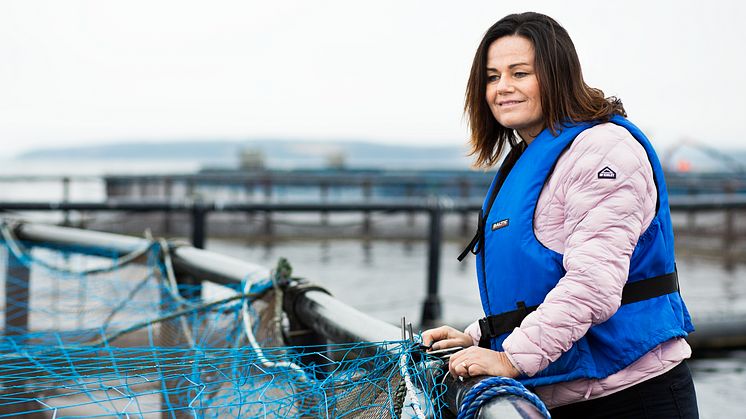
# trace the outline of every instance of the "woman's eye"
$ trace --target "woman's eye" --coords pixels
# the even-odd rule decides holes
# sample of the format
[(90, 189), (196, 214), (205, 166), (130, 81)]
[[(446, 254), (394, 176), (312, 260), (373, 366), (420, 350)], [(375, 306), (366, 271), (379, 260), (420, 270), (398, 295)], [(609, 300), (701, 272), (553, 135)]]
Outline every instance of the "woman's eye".
[(513, 77), (520, 78), (524, 77), (528, 75), (528, 73), (524, 72), (516, 72)]
[(487, 81), (490, 82), (494, 82), (498, 80), (499, 80), (500, 77), (497, 75), (488, 75), (487, 77)]

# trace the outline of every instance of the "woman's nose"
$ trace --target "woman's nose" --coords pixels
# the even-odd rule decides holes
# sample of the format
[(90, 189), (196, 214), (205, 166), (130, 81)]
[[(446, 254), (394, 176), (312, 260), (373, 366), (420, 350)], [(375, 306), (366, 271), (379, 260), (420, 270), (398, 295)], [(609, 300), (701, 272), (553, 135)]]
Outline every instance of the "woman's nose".
[(512, 92), (514, 87), (513, 84), (512, 80), (510, 77), (504, 76), (505, 77), (501, 77), (498, 81), (497, 88), (498, 93), (508, 92)]

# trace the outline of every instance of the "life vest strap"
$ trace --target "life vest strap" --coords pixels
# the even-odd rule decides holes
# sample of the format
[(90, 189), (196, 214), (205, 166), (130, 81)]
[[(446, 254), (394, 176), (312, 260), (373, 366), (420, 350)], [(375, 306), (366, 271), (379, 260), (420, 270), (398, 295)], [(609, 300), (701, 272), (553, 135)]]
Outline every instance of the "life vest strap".
[(470, 242), (464, 249), (458, 257), (458, 261), (460, 262), (470, 253), (476, 254), (478, 251), (478, 245), (480, 248), (484, 237), (484, 221), (483, 210), (480, 210), (479, 212), (477, 228), (476, 232), (474, 236)]
[[(674, 272), (625, 284), (622, 295), (621, 305), (629, 304), (665, 295), (679, 291), (679, 286), (677, 272)], [(526, 307), (525, 302), (521, 301), (517, 303), (517, 309), (499, 314), (488, 316), (479, 320), (479, 325), (482, 337), (478, 346), (489, 347), (489, 339), (497, 337), (505, 333), (511, 332), (514, 328), (519, 327), (523, 319), (529, 314), (537, 309), (539, 305)]]
[(457, 258), (459, 262), (463, 261), (466, 256), (470, 253), (476, 253), (476, 246), (481, 240), (481, 234), (480, 236), (481, 231), (478, 230), (472, 239), (466, 247), (462, 251)]

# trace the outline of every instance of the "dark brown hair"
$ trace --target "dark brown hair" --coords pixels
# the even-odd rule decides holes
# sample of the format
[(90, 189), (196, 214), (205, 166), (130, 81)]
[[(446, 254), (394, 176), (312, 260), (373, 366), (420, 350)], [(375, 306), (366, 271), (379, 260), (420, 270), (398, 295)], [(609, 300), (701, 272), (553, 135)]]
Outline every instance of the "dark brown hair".
[(468, 118), (471, 135), (471, 154), (476, 156), (475, 167), (489, 167), (495, 164), (508, 145), (513, 146), (517, 143), (513, 130), (502, 126), (493, 116), (487, 102), (486, 95), (487, 74), (486, 69), (488, 48), (497, 39), (511, 35), (522, 36), (532, 43), (535, 53), (535, 67), (539, 85), (544, 123), (555, 135), (561, 123), (569, 121), (609, 120), (615, 113), (626, 117), (621, 101), (615, 97), (605, 98), (602, 91), (588, 86), (583, 79), (580, 63), (573, 43), (567, 31), (553, 19), (543, 14), (528, 12), (508, 15), (489, 28), (475, 53), (466, 90), (464, 111)]

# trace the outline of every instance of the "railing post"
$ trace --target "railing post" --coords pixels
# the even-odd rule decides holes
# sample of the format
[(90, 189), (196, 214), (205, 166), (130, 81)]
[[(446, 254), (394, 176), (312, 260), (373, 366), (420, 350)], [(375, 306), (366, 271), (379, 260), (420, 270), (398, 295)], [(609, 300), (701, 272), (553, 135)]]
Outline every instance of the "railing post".
[(191, 242), (194, 247), (200, 249), (204, 249), (205, 245), (206, 220), (207, 210), (205, 204), (200, 201), (195, 201), (192, 206), (192, 229)]
[[(471, 221), (469, 211), (466, 209), (464, 209), (461, 214), (461, 233), (464, 237), (468, 235), (470, 229), (473, 228), (474, 223), (469, 221)], [(470, 193), (470, 183), (468, 179), (464, 177), (460, 180), (459, 184), (460, 190), (460, 196), (464, 203), (469, 199)]]
[[(735, 210), (733, 207), (727, 206), (724, 210), (724, 219), (723, 242), (722, 241), (724, 260), (724, 268), (730, 272), (735, 268), (735, 247), (736, 235)], [(735, 186), (731, 181), (725, 184), (725, 193), (728, 195), (733, 195), (735, 190)]]
[[(4, 337), (14, 339), (19, 346), (24, 345), (29, 327), (29, 291), (30, 269), (26, 266), (15, 256), (11, 250), (6, 248), (7, 256), (6, 262), (5, 293), (5, 312)], [(3, 366), (14, 372), (15, 377), (10, 382), (0, 386), (0, 415), (16, 417), (19, 412), (40, 410), (40, 405), (34, 401), (35, 395), (26, 387), (32, 375), (29, 368), (25, 368), (29, 363), (16, 360), (5, 360)], [(31, 419), (46, 417), (40, 411), (22, 416)], [(19, 402), (19, 394), (24, 400)]]
[(442, 233), (442, 215), (443, 209), (440, 200), (436, 199), (429, 209), (430, 225), (429, 238), (427, 280), (427, 291), (423, 307), (421, 326), (424, 328), (429, 328), (434, 326), (441, 321), (442, 313), (441, 302), (438, 294), (439, 282), (440, 256)]
[[(270, 241), (273, 234), (273, 227), (272, 212), (268, 209), (264, 214), (264, 233), (267, 241)], [(272, 199), (273, 189), (273, 183), (271, 178), (267, 175), (262, 181), (264, 189), (264, 203), (270, 203)]]
[(116, 184), (112, 177), (106, 176), (101, 176), (105, 186), (104, 187), (107, 201), (114, 197), (120, 194), (121, 190), (121, 186)]
[[(329, 200), (329, 184), (323, 181), (320, 184), (320, 199), (322, 203), (327, 203)], [(326, 227), (329, 223), (329, 212), (325, 210), (320, 211), (321, 225)]]
[[(62, 203), (66, 203), (70, 202), (70, 177), (66, 176), (62, 178)], [(70, 214), (69, 210), (64, 210), (63, 226), (70, 226)]]
[(192, 177), (188, 177), (185, 181), (185, 195), (187, 199), (194, 199), (196, 192), (197, 192), (195, 183), (195, 179)]
[[(17, 339), (24, 339), (28, 332), (29, 324), (28, 319), (30, 269), (21, 262), (10, 249), (7, 249), (5, 288), (5, 314), (4, 337), (17, 337)], [(19, 345), (24, 343), (19, 341)]]
[[(163, 194), (165, 202), (170, 204), (173, 200), (173, 179), (166, 175), (163, 179)], [(169, 207), (163, 211), (164, 218), (163, 219), (163, 235), (171, 235), (171, 220), (172, 214)]]
[[(415, 185), (411, 182), (406, 183), (405, 196), (408, 201), (413, 201), (415, 194)], [(407, 214), (408, 221), (408, 225), (415, 231), (416, 221), (416, 215), (415, 211), (408, 211)]]
[[(363, 213), (363, 219), (362, 232), (364, 237), (369, 237), (371, 233), (371, 212), (366, 209)], [(372, 196), (372, 184), (370, 179), (365, 178), (362, 183), (363, 201), (369, 203)]]

